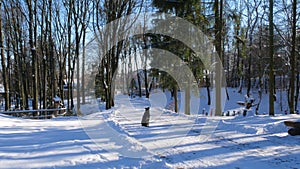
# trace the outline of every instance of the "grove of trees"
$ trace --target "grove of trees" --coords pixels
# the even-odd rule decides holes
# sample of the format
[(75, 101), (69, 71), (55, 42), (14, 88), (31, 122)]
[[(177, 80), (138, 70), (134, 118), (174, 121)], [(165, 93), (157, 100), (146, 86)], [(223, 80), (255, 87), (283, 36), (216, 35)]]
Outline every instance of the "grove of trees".
[[(144, 70), (146, 97), (149, 97), (149, 87), (146, 68), (142, 66), (132, 54), (145, 49), (157, 48), (170, 51), (180, 57), (191, 69), (200, 86), (207, 87), (208, 95), (210, 86), (208, 72), (192, 50), (177, 40), (167, 36), (151, 33), (129, 37), (120, 41), (116, 40), (118, 36), (107, 36), (103, 30), (103, 26), (130, 14), (140, 14), (145, 12), (166, 13), (185, 19), (203, 31), (213, 43), (223, 65), (227, 86), (238, 88), (240, 93), (245, 87), (249, 98), (252, 89), (259, 91), (260, 100), (263, 92), (267, 92), (269, 96), (269, 115), (275, 115), (274, 105), (276, 89), (286, 90), (288, 94), (289, 113), (293, 113), (297, 110), (299, 97), (300, 83), (300, 59), (299, 50), (300, 38), (298, 1), (294, 0), (231, 0), (227, 1), (219, 0), (78, 0), (0, 0), (0, 27), (1, 81), (4, 87), (5, 110), (9, 110), (14, 99), (15, 109), (29, 109), (29, 100), (32, 100), (32, 109), (45, 109), (53, 106), (52, 98), (58, 96), (67, 101), (67, 108), (70, 113), (74, 108), (74, 87), (76, 87), (76, 97), (78, 103), (85, 103), (86, 88), (90, 80), (97, 85), (95, 89), (97, 97), (101, 97), (105, 100), (107, 110), (114, 106), (114, 94), (113, 77), (121, 63), (127, 64), (123, 68), (130, 69), (134, 66)], [(99, 63), (95, 62), (87, 63), (90, 59), (86, 53), (91, 52), (86, 46), (95, 36), (100, 43), (97, 47), (109, 48)], [(160, 83), (161, 87), (169, 89), (174, 92), (176, 102), (178, 86), (174, 80), (165, 72), (154, 69), (149, 73), (154, 77), (162, 76)], [(221, 105), (216, 105), (216, 113), (221, 114)], [(124, 31), (122, 27), (112, 27), (113, 31)], [(90, 79), (87, 74), (95, 74), (94, 78)], [(151, 58), (144, 58), (144, 62), (151, 61)], [(75, 108), (80, 111), (80, 104)], [(189, 114), (189, 109), (185, 109), (186, 113)], [(190, 93), (186, 92), (187, 99)], [(174, 106), (177, 112), (178, 107)], [(151, 53), (146, 56), (151, 57)], [(139, 96), (142, 92), (140, 88)]]

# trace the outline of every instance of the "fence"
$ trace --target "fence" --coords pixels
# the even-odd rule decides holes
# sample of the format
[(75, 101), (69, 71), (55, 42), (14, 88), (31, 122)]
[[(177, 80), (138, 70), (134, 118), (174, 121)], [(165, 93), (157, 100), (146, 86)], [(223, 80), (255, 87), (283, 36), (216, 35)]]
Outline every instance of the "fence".
[(34, 119), (49, 119), (53, 117), (55, 117), (59, 115), (64, 115), (66, 111), (65, 112), (66, 108), (58, 108), (54, 109), (47, 109), (29, 110), (24, 110), (6, 111), (1, 111), (0, 113), (17, 117), (20, 117)]

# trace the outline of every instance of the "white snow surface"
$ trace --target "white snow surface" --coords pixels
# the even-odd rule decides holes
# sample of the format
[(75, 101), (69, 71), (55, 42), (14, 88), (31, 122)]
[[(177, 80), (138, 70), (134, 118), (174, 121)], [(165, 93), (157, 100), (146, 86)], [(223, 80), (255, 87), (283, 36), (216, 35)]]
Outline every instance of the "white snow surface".
[[(10, 169), (33, 168), (113, 168), (131, 168), (135, 169), (142, 168), (173, 168), (177, 169), (186, 168), (217, 169), (295, 169), (300, 168), (300, 136), (290, 136), (286, 133), (289, 128), (282, 123), (286, 120), (298, 120), (300, 115), (286, 115), (279, 113), (272, 117), (266, 115), (213, 117), (202, 115), (201, 111), (206, 108), (200, 106), (200, 113), (188, 116), (181, 113), (177, 113), (164, 109), (168, 103), (168, 96), (160, 92), (152, 94), (149, 100), (142, 98), (132, 98), (122, 95), (116, 96), (116, 107), (110, 110), (105, 110), (95, 101), (90, 104), (82, 105), (81, 110), (83, 117), (59, 117), (51, 119), (42, 119), (36, 120), (16, 118), (0, 114), (0, 168)], [(150, 127), (142, 127), (140, 123), (144, 108), (151, 104), (150, 115)], [(243, 99), (242, 95), (224, 107), (226, 111), (241, 110), (235, 101)], [(234, 92), (230, 95), (239, 95)]]

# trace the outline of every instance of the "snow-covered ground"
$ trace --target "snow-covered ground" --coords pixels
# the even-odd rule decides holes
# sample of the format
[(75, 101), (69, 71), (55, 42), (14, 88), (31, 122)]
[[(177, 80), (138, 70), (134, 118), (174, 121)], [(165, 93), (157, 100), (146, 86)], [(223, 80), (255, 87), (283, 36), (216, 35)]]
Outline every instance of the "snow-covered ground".
[[(290, 136), (286, 133), (288, 129), (282, 122), (286, 120), (298, 120), (300, 115), (284, 115), (284, 110), (277, 113), (275, 117), (265, 115), (242, 117), (244, 116), (214, 117), (204, 116), (200, 113), (187, 116), (182, 113), (178, 114), (165, 109), (170, 103), (167, 95), (159, 91), (151, 94), (150, 101), (142, 98), (130, 98), (120, 95), (116, 97), (116, 108), (106, 111), (98, 111), (101, 106), (96, 101), (86, 105), (81, 105), (81, 112), (86, 115), (82, 117), (61, 117), (44, 120), (35, 120), (16, 118), (0, 114), (0, 168), (134, 168), (200, 168), (211, 169), (215, 168), (238, 169), (249, 169), (256, 168), (271, 169), (276, 168), (285, 169), (293, 169), (300, 168), (300, 136)], [(231, 100), (225, 106), (226, 111), (241, 110), (236, 101), (243, 100), (243, 95), (236, 93), (234, 89), (230, 91)], [(146, 105), (151, 105), (150, 114), (150, 127), (141, 127), (140, 122), (144, 109)], [(201, 106), (205, 104), (205, 93), (199, 95), (204, 101), (200, 103), (200, 112), (203, 108), (208, 112), (208, 107)], [(260, 112), (267, 112), (267, 99), (263, 99)], [(279, 99), (275, 106), (279, 106)]]

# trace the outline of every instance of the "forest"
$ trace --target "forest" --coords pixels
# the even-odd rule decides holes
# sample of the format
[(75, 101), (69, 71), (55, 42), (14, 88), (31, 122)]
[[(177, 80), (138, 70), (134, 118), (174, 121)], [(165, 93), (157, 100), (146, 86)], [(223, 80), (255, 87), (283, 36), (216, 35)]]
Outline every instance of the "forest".
[[(276, 89), (285, 90), (288, 96), (289, 113), (293, 114), (297, 112), (300, 87), (300, 63), (299, 46), (300, 42), (299, 15), (299, 2), (293, 0), (151, 0), (20, 0), (0, 0), (0, 31), (1, 77), (0, 84), (3, 84), (4, 91), (2, 95), (5, 110), (27, 110), (31, 108), (30, 100), (32, 100), (32, 109), (46, 109), (54, 106), (52, 100), (57, 96), (66, 101), (65, 107), (70, 114), (74, 114), (73, 110), (80, 111), (80, 103), (85, 105), (86, 97), (93, 96), (99, 97), (106, 102), (106, 110), (114, 107), (114, 97), (115, 89), (114, 82), (115, 74), (119, 71), (125, 72), (130, 70), (137, 73), (139, 86), (138, 95), (142, 96), (142, 82), (145, 89), (145, 96), (149, 98), (149, 90), (152, 86), (147, 78), (153, 78), (160, 77), (159, 84), (161, 88), (172, 90), (175, 98), (179, 87), (177, 82), (168, 73), (155, 69), (148, 70), (141, 63), (151, 62), (153, 56), (149, 53), (143, 58), (137, 58), (146, 49), (159, 49), (166, 50), (180, 57), (189, 67), (199, 87), (205, 87), (210, 91), (210, 76), (203, 63), (192, 49), (179, 40), (166, 35), (151, 33), (147, 30), (143, 33), (132, 36), (117, 34), (128, 30), (136, 18), (129, 17), (128, 24), (109, 24), (125, 16), (142, 16), (146, 13), (165, 13), (171, 16), (182, 18), (195, 26), (203, 32), (213, 44), (223, 67), (226, 86), (246, 90), (249, 98), (253, 89), (258, 90), (261, 98), (264, 91), (269, 94), (269, 115), (274, 115), (274, 105)], [(108, 48), (104, 56), (99, 56), (101, 52), (96, 52), (95, 48)], [(132, 79), (126, 78), (127, 91)], [(109, 25), (108, 32), (103, 31), (104, 25)], [(155, 29), (155, 20), (152, 28), (142, 27), (144, 29)], [(220, 110), (216, 110), (217, 114), (221, 114)], [(123, 65), (120, 71), (120, 64)]]

